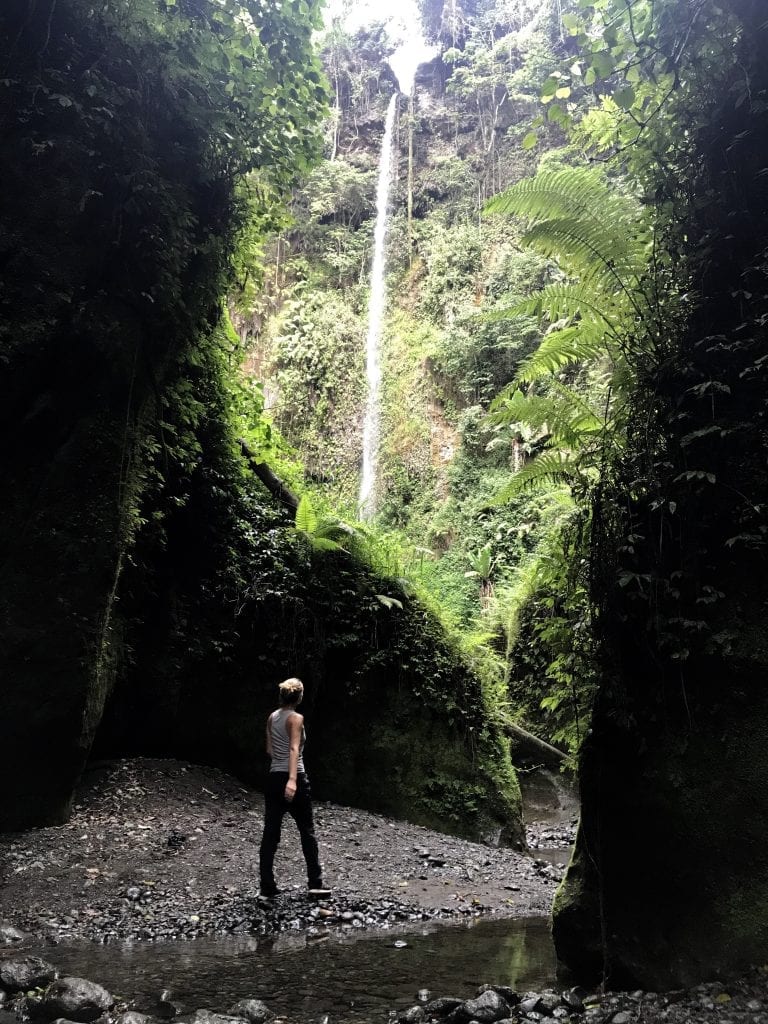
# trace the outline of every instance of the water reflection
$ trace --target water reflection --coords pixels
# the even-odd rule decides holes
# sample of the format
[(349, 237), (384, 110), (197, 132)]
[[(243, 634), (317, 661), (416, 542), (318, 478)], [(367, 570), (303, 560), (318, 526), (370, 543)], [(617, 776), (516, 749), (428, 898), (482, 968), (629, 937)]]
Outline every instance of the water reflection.
[[(107, 986), (115, 994), (135, 997), (137, 1009), (152, 1013), (159, 992), (167, 987), (187, 1011), (203, 1007), (223, 1011), (238, 998), (253, 997), (264, 999), (275, 1013), (299, 1021), (311, 1021), (327, 1013), (333, 1021), (359, 1022), (385, 1019), (388, 1010), (412, 1005), (418, 989), (427, 988), (435, 995), (471, 996), (479, 984), (486, 982), (510, 985), (521, 990), (545, 988), (555, 982), (555, 960), (547, 921), (541, 917), (499, 921), (479, 921), (463, 928), (442, 926), (416, 933), (354, 936), (355, 941), (330, 941), (306, 947), (298, 936), (272, 944), (256, 938), (199, 939), (192, 942), (117, 944), (104, 947), (91, 944), (63, 944), (54, 949), (34, 950), (53, 961), (65, 973), (88, 977)], [(402, 949), (393, 945), (397, 939), (408, 944)]]

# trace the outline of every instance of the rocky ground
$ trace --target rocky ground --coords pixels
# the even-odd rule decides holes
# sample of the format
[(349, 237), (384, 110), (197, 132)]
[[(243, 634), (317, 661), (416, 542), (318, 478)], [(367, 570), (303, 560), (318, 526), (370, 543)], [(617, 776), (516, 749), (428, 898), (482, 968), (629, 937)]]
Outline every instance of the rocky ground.
[[(29, 941), (54, 945), (76, 937), (96, 940), (183, 938), (230, 933), (270, 935), (288, 931), (305, 940), (361, 929), (386, 929), (423, 920), (546, 914), (573, 836), (572, 820), (528, 822), (528, 842), (533, 855), (489, 848), (368, 813), (327, 804), (317, 805), (317, 826), (332, 898), (315, 903), (305, 895), (302, 861), (293, 825), (288, 820), (278, 865), (284, 893), (272, 902), (258, 897), (257, 866), (262, 800), (224, 773), (176, 762), (141, 760), (103, 764), (90, 772), (80, 793), (75, 813), (69, 824), (0, 839), (0, 1024), (14, 1024), (18, 1019), (105, 1024), (153, 1024), (154, 1019), (133, 1012), (130, 993), (120, 998), (84, 979), (55, 978), (55, 948), (51, 948), (52, 964), (24, 954)], [(473, 1024), (536, 1024), (556, 1020), (590, 1024), (768, 1024), (768, 966), (727, 984), (718, 982), (679, 992), (590, 994), (579, 989), (518, 993), (488, 981), (471, 1000), (421, 991), (411, 1007), (391, 1010), (389, 1024)], [(191, 1024), (262, 1024), (273, 1016), (268, 1006), (256, 998), (231, 1006), (180, 1015)], [(168, 1020), (177, 1015), (177, 1006), (160, 996), (157, 1018)]]
[[(362, 811), (324, 803), (316, 804), (316, 823), (326, 878), (333, 891), (331, 900), (316, 905), (306, 896), (303, 864), (295, 826), (287, 817), (275, 871), (283, 893), (273, 902), (258, 897), (258, 847), (262, 824), (262, 798), (223, 772), (173, 761), (133, 760), (96, 765), (87, 775), (68, 824), (0, 838), (0, 919), (31, 935), (57, 941), (68, 937), (99, 940), (181, 938), (228, 933), (266, 934), (282, 930), (384, 927), (431, 918), (462, 918), (483, 914), (514, 916), (547, 915), (562, 868), (544, 858), (480, 845)], [(546, 834), (552, 847), (568, 847), (573, 837), (569, 827), (529, 825), (529, 842), (538, 847)]]

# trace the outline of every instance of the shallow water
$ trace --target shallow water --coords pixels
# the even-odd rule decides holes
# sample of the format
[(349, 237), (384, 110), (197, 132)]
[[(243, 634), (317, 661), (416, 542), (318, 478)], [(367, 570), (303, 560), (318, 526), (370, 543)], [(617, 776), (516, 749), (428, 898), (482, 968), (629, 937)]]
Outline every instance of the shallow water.
[[(481, 920), (461, 927), (439, 926), (417, 932), (354, 936), (346, 941), (330, 939), (307, 946), (303, 937), (284, 934), (275, 941), (252, 938), (203, 939), (187, 942), (99, 945), (79, 943), (37, 950), (66, 974), (83, 976), (103, 984), (116, 995), (135, 998), (137, 1010), (153, 1012), (159, 992), (170, 988), (175, 1003), (189, 1011), (203, 1007), (223, 1012), (238, 998), (262, 998), (275, 1013), (295, 1021), (318, 1021), (327, 1014), (332, 1022), (386, 1021), (388, 1011), (412, 1005), (419, 989), (428, 988), (433, 995), (473, 996), (478, 985), (486, 982), (509, 985), (522, 990), (538, 990), (555, 984), (555, 960), (547, 919), (541, 917), (498, 921)], [(404, 949), (393, 944), (405, 941)]]

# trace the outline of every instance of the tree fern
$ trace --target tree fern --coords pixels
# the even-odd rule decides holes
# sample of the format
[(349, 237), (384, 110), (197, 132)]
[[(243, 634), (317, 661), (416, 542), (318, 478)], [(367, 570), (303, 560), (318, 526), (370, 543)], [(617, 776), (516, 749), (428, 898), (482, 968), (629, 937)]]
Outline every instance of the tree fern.
[(534, 177), (520, 181), (486, 204), (486, 212), (520, 216), (528, 222), (529, 228), (522, 240), (524, 245), (531, 245), (548, 256), (553, 256), (569, 274), (601, 280), (609, 288), (617, 283), (617, 270), (624, 274), (640, 273), (646, 262), (650, 236), (647, 219), (639, 203), (617, 185), (609, 184), (604, 174), (597, 168), (568, 168), (560, 171), (542, 171)]
[[(499, 500), (507, 500), (524, 488), (571, 481), (576, 477), (595, 474), (601, 441), (614, 435), (619, 427), (616, 415), (623, 407), (620, 399), (628, 379), (625, 351), (644, 316), (643, 285), (649, 259), (651, 234), (643, 208), (619, 183), (609, 182), (599, 168), (571, 168), (543, 172), (517, 183), (487, 204), (486, 212), (520, 216), (528, 223), (521, 242), (556, 260), (569, 280), (552, 282), (530, 298), (509, 309), (492, 313), (493, 319), (538, 315), (550, 325), (536, 351), (518, 367), (515, 382), (495, 401), (491, 416), (497, 424), (523, 423), (547, 436), (548, 450), (520, 469)], [(560, 377), (569, 366), (599, 366), (602, 361), (609, 372), (601, 377), (600, 412), (572, 387), (567, 386)]]

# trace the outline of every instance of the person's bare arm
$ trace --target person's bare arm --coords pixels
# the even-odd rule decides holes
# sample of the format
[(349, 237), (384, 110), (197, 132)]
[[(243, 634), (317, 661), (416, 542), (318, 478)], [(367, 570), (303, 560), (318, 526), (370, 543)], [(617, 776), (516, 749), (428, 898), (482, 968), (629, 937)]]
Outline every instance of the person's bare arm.
[(271, 714), (267, 720), (266, 729), (266, 750), (267, 754), (271, 759), (272, 755), (272, 749), (271, 726)]
[(294, 798), (297, 788), (297, 774), (303, 716), (297, 713), (293, 713), (288, 718), (286, 725), (289, 741), (289, 777), (285, 789), (285, 799), (290, 802)]

